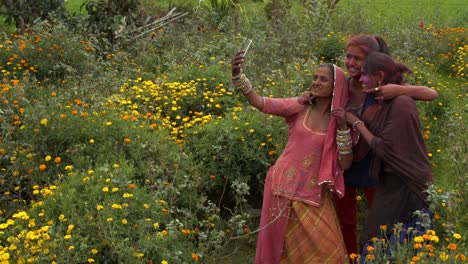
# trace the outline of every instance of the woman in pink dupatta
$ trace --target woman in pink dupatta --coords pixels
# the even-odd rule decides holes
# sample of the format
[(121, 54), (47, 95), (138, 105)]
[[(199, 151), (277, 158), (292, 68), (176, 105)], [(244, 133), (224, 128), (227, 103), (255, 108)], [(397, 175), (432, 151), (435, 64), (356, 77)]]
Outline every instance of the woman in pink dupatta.
[(347, 262), (347, 255), (332, 199), (332, 192), (342, 198), (344, 191), (343, 170), (348, 168), (352, 162), (351, 139), (350, 132), (346, 125), (343, 108), (347, 98), (346, 80), (342, 69), (332, 64), (323, 64), (316, 69), (310, 91), (301, 97), (289, 98), (271, 98), (258, 95), (242, 71), (244, 60), (243, 52), (239, 52), (232, 61), (233, 83), (237, 90), (243, 93), (250, 104), (265, 113), (284, 117), (288, 127), (288, 142), (282, 154), (273, 166), (268, 171), (264, 187), (263, 202), (256, 253), (256, 264), (294, 263), (324, 263), (341, 264)]

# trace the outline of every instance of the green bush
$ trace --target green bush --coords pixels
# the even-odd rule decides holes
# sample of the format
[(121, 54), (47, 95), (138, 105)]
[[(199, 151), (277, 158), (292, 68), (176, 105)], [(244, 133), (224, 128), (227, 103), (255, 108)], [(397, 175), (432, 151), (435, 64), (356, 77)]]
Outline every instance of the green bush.
[(81, 75), (94, 69), (91, 63), (94, 49), (85, 39), (68, 31), (63, 25), (59, 23), (52, 27), (50, 23), (45, 21), (38, 24), (29, 31), (21, 35), (4, 36), (2, 40), (3, 45), (1, 47), (0, 60), (7, 63), (4, 65), (0, 65), (0, 69), (6, 71), (12, 78), (21, 79), (25, 73), (31, 74), (39, 80), (44, 81), (49, 80), (60, 81), (69, 76)]

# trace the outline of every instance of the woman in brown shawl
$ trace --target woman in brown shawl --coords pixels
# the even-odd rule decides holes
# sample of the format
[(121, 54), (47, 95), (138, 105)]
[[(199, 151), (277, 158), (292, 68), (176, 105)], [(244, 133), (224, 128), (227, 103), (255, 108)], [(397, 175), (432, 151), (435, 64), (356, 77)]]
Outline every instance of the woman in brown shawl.
[[(395, 224), (402, 223), (408, 228), (414, 220), (413, 212), (420, 210), (429, 212), (425, 203), (426, 196), (425, 191), (432, 182), (432, 172), (423, 138), (419, 116), (414, 99), (408, 96), (400, 95), (391, 100), (382, 101), (365, 111), (362, 121), (350, 112), (346, 113), (347, 121), (360, 136), (367, 142), (374, 157), (371, 163), (370, 174), (377, 182), (376, 194), (360, 237), (361, 247), (374, 237), (379, 237), (382, 231), (380, 226), (387, 226), (389, 231), (386, 235), (391, 238), (391, 232)], [(382, 53), (371, 53), (362, 67), (362, 74), (360, 79), (365, 89), (375, 88), (375, 93), (378, 97), (380, 86), (390, 83), (399, 84), (403, 83), (404, 74), (412, 72), (407, 66), (395, 61), (387, 55)]]

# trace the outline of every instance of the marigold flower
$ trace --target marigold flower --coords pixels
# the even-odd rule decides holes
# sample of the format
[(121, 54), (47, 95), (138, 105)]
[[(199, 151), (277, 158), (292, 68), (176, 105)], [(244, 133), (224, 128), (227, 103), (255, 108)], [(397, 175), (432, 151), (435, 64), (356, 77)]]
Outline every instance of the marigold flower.
[(460, 234), (456, 233), (452, 235), (454, 236), (453, 237), (458, 240), (460, 240), (462, 237)]
[(133, 190), (135, 187), (135, 185), (131, 183), (129, 185), (128, 183), (128, 188), (129, 190)]
[(441, 259), (443, 261), (447, 261), (449, 259), (449, 255), (445, 252), (441, 252), (439, 255), (439, 259)]
[(446, 247), (451, 250), (456, 250), (457, 248), (457, 244), (451, 243)]
[(199, 260), (199, 256), (195, 253), (192, 253), (191, 255), (193, 260), (196, 262), (200, 261)]
[(61, 157), (58, 157), (58, 156), (54, 158), (54, 163), (58, 164), (59, 163), (61, 162)]

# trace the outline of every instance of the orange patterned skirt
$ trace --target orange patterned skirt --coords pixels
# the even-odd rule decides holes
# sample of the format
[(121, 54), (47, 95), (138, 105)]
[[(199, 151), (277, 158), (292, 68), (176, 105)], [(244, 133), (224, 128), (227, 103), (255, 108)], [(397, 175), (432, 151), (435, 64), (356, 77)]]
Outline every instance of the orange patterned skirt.
[(340, 227), (331, 197), (332, 196), (328, 194), (324, 196), (324, 203), (322, 207), (314, 207), (299, 201), (293, 201), (290, 213), (281, 260), (282, 264), (294, 263), (295, 264), (301, 263), (320, 264), (341, 264), (348, 263), (348, 258)]

